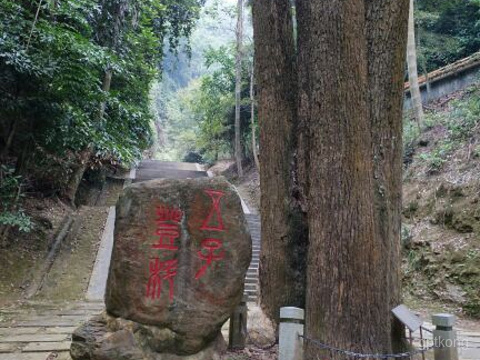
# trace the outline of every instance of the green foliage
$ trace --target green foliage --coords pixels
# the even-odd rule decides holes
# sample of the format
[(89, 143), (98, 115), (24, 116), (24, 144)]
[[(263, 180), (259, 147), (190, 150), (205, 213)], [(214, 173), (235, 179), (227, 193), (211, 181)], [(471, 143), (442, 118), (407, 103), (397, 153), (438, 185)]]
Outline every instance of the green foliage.
[(450, 138), (454, 141), (459, 141), (466, 140), (472, 136), (475, 130), (479, 128), (480, 120), (480, 90), (476, 89), (464, 100), (456, 100), (452, 102), (453, 110), (450, 117), (450, 121), (445, 124), (450, 134)]
[[(423, 131), (428, 131), (436, 128), (445, 135), (434, 144), (429, 151), (423, 152), (418, 156), (427, 164), (429, 173), (434, 173), (439, 171), (443, 168), (444, 164), (448, 162), (453, 151), (467, 143), (477, 136), (480, 129), (480, 88), (474, 86), (467, 90), (467, 94), (461, 99), (451, 100), (450, 105), (451, 110), (448, 112), (430, 112), (426, 113)], [(420, 132), (417, 125), (406, 118), (404, 121), (404, 146), (405, 152), (409, 152), (416, 146), (420, 136)], [(476, 156), (476, 147), (473, 150), (473, 156)]]
[(21, 197), (23, 196), (22, 189), (22, 177), (14, 174), (14, 169), (1, 164), (0, 169), (0, 225), (15, 227), (24, 232), (29, 232), (32, 228), (32, 223), (30, 217), (25, 214), (24, 210), (19, 207)]
[(0, 224), (15, 227), (17, 227), (20, 231), (29, 233), (32, 230), (33, 226), (31, 219), (23, 210), (19, 210), (15, 212), (5, 211), (0, 213)]
[(428, 173), (432, 174), (437, 172), (441, 170), (444, 164), (449, 160), (449, 156), (453, 148), (453, 143), (446, 141), (435, 147), (432, 151), (420, 154), (420, 158), (428, 163), (429, 168)]
[[(166, 73), (161, 83), (154, 90), (152, 95), (157, 118), (163, 131), (161, 148), (157, 157), (166, 160), (199, 159), (204, 162), (213, 162), (218, 159), (232, 157), (234, 135), (235, 85), (235, 62), (234, 29), (236, 8), (216, 0), (211, 0), (207, 4), (199, 21), (199, 25), (192, 37), (192, 60), (189, 67), (185, 54), (180, 54), (178, 61), (169, 56), (165, 59), (164, 66)], [(242, 138), (245, 158), (251, 157), (250, 101), (249, 96), (250, 79), (249, 70), (252, 65), (253, 56), (252, 44), (247, 43), (244, 55), (243, 72), (241, 120)], [(248, 39), (251, 27), (245, 26)]]
[(415, 14), (419, 44), (419, 49), (418, 54), (421, 71), (425, 72), (424, 65), (430, 71), (470, 55), (475, 52), (480, 50), (480, 2), (476, 0), (420, 0), (416, 2), (418, 9)]
[(206, 54), (206, 63), (208, 67), (216, 66), (216, 70), (211, 74), (202, 77), (199, 91), (196, 93), (192, 103), (192, 109), (199, 124), (199, 128), (200, 132), (197, 141), (197, 145), (205, 154), (207, 158), (212, 159), (218, 158), (220, 154), (227, 154), (231, 155), (230, 150), (232, 147), (232, 120), (235, 103), (234, 93), (235, 89), (235, 58), (233, 48), (222, 47), (218, 49), (209, 49)]
[[(153, 80), (159, 76), (159, 66), (163, 57), (163, 44), (168, 43), (172, 51), (176, 51), (181, 39), (189, 37), (204, 0), (149, 0), (145, 1), (119, 0), (22, 1), (0, 0), (0, 142), (0, 156), (18, 158), (19, 171), (44, 179), (45, 184), (54, 182), (60, 188), (66, 185), (69, 177), (78, 165), (78, 156), (85, 148), (92, 147), (95, 158), (89, 164), (100, 166), (105, 163), (127, 164), (141, 157), (142, 151), (151, 144), (151, 124), (153, 118), (150, 108), (149, 92)], [(111, 84), (105, 88), (103, 82), (107, 73), (113, 74)], [(182, 40), (184, 45), (188, 47), (188, 41)]]
[[(188, 87), (180, 91), (168, 102), (164, 126), (167, 130), (167, 136), (170, 142), (170, 146), (174, 145), (177, 150), (175, 158), (181, 159), (190, 153), (202, 154), (202, 161), (213, 162), (220, 158), (227, 158), (232, 156), (234, 136), (235, 84), (235, 50), (233, 46), (222, 46), (216, 49), (210, 48), (205, 52), (205, 66), (212, 71), (204, 75), (197, 80), (191, 82)], [(244, 100), (242, 107), (242, 142), (246, 145), (251, 137), (249, 120), (250, 116), (249, 100)], [(245, 81), (242, 85), (242, 92), (248, 98), (249, 82)], [(248, 72), (249, 61), (245, 61), (243, 79), (249, 79)], [(246, 151), (252, 147), (244, 146)], [(251, 155), (247, 152), (246, 157)]]

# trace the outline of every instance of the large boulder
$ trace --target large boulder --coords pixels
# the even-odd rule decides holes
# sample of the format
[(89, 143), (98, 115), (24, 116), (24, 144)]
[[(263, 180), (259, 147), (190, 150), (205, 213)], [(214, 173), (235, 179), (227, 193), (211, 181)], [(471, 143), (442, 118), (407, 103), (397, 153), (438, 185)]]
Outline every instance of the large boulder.
[(219, 354), (226, 349), (226, 345), (222, 335), (220, 333), (213, 341), (200, 351), (191, 355), (176, 355), (171, 353), (157, 352), (157, 345), (164, 336), (168, 336), (168, 331), (162, 336), (162, 329), (152, 326), (144, 325), (131, 321), (113, 317), (104, 312), (89, 321), (75, 330), (72, 336), (72, 343), (70, 353), (72, 358), (76, 360), (186, 360), (220, 360), (221, 358)]
[[(251, 257), (251, 241), (238, 194), (234, 188), (223, 178), (212, 179), (156, 180), (134, 184), (126, 189), (117, 204), (114, 245), (105, 298), (107, 314), (78, 330), (71, 349), (91, 349), (86, 354), (103, 353), (100, 357), (76, 357), (72, 350), (73, 359), (119, 359), (101, 351), (96, 336), (87, 336), (89, 327), (97, 333), (105, 332), (101, 339), (121, 337), (118, 342), (123, 354), (132, 353), (124, 359), (164, 359), (161, 354), (171, 354), (167, 359), (204, 353), (217, 346), (222, 326), (242, 299), (244, 279)], [(108, 322), (106, 317), (117, 320)]]

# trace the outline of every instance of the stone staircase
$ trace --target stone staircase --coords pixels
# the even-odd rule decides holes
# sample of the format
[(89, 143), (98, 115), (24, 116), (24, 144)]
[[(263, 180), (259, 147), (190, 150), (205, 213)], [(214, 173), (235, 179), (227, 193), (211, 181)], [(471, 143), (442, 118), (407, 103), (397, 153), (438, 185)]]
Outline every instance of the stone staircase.
[(178, 179), (195, 178), (208, 177), (207, 172), (203, 171), (197, 164), (189, 163), (167, 162), (152, 160), (145, 160), (140, 163), (133, 180), (133, 182), (139, 182), (156, 179)]
[(259, 266), (260, 258), (261, 242), (260, 238), (261, 234), (261, 227), (260, 216), (255, 214), (245, 214), (249, 227), (252, 239), (252, 260), (246, 275), (245, 284), (245, 293), (248, 297), (248, 302), (256, 302), (258, 298), (259, 294)]

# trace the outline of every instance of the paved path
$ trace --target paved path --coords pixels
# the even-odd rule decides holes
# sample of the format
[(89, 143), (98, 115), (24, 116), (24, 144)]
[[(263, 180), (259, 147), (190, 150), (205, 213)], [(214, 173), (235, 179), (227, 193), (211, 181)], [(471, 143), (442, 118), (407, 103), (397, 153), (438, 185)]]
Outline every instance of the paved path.
[(245, 294), (248, 295), (248, 301), (256, 302), (258, 298), (259, 286), (259, 273), (258, 275), (260, 258), (261, 243), (260, 239), (261, 233), (261, 226), (260, 219), (259, 215), (249, 214), (245, 214), (249, 226), (250, 232), (252, 239), (252, 260), (249, 268), (247, 274), (245, 281)]
[(50, 303), (51, 304), (29, 302), (20, 307), (1, 309), (0, 314), (0, 360), (44, 360), (48, 359), (65, 360), (70, 360), (69, 351), (72, 331), (93, 315), (101, 312), (104, 308), (103, 302)]

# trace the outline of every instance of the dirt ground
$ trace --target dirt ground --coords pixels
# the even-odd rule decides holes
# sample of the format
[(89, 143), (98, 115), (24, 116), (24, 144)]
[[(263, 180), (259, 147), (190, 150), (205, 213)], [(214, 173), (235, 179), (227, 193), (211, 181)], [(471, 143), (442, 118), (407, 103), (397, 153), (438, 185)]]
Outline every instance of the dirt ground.
[[(123, 187), (123, 181), (110, 180), (91, 206), (81, 206), (76, 210), (68, 206), (55, 197), (50, 198), (39, 197), (37, 193), (26, 197), (23, 202), (24, 209), (32, 218), (34, 226), (30, 233), (13, 232), (8, 244), (0, 250), (0, 307), (8, 306), (24, 300), (53, 301), (72, 301), (81, 299), (88, 284), (108, 212), (108, 206), (114, 205)], [(68, 230), (51, 262), (47, 260), (62, 230)], [(69, 218), (72, 219), (70, 228), (66, 226)]]
[(278, 344), (270, 349), (263, 349), (252, 344), (248, 344), (244, 350), (233, 351), (229, 351), (223, 356), (222, 360), (278, 360)]
[(69, 234), (62, 244), (58, 254), (50, 270), (44, 279), (41, 288), (34, 298), (35, 300), (44, 301), (55, 301), (64, 300), (73, 301), (82, 299), (87, 289), (101, 238), (108, 214), (108, 207), (95, 207), (83, 206), (75, 213), (75, 221)]
[(20, 300), (28, 289), (32, 284), (32, 280), (35, 274), (35, 270), (41, 267), (57, 233), (67, 215), (71, 214), (74, 211), (56, 198), (44, 198), (32, 196), (26, 198), (23, 205), (27, 213), (32, 217), (34, 225), (32, 232), (28, 233), (15, 232), (10, 238), (10, 242), (0, 251), (0, 306), (4, 306), (9, 303)]

